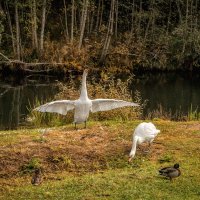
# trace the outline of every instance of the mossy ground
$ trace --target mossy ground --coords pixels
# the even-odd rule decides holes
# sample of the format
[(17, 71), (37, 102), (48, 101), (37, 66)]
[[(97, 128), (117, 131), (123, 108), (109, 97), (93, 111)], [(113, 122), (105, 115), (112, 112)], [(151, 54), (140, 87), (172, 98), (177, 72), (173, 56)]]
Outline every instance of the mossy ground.
[[(83, 199), (185, 199), (200, 199), (200, 126), (199, 122), (186, 122), (154, 121), (154, 123), (161, 132), (154, 141), (150, 153), (143, 153), (143, 150), (138, 149), (135, 157), (131, 163), (128, 163), (128, 155), (131, 148), (133, 130), (140, 121), (104, 121), (102, 122), (88, 122), (88, 129), (83, 129), (81, 124), (79, 131), (75, 131), (73, 125), (69, 125), (62, 127), (46, 129), (23, 129), (12, 131), (0, 131), (0, 138), (0, 198), (4, 199)], [(182, 175), (172, 182), (158, 175), (158, 169), (165, 166), (169, 166), (179, 162)], [(37, 186), (32, 186), (31, 181), (32, 173), (36, 167), (41, 167), (43, 172), (43, 181), (41, 185)], [(143, 144), (141, 149), (146, 148)]]

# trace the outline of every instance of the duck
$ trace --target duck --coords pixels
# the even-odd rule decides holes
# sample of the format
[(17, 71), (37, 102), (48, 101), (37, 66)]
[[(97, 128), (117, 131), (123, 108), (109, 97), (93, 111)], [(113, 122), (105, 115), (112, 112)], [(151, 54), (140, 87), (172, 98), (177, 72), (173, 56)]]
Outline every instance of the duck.
[(60, 100), (54, 101), (47, 103), (35, 108), (34, 110), (41, 112), (45, 112), (56, 113), (64, 115), (66, 115), (68, 111), (73, 110), (74, 110), (74, 120), (75, 128), (76, 130), (76, 125), (81, 123), (85, 123), (85, 129), (86, 127), (86, 123), (90, 112), (106, 111), (118, 108), (129, 106), (139, 106), (139, 104), (132, 102), (128, 102), (123, 100), (113, 99), (98, 99), (90, 100), (88, 96), (86, 82), (86, 78), (88, 74), (88, 69), (85, 69), (82, 76), (82, 83), (80, 95), (79, 99), (75, 100)]
[(42, 173), (40, 168), (36, 168), (32, 177), (31, 183), (36, 186), (37, 185), (41, 184), (42, 180)]
[(136, 127), (133, 133), (133, 137), (132, 148), (129, 155), (129, 163), (133, 159), (136, 153), (136, 149), (137, 145), (140, 145), (141, 143), (148, 142), (149, 146), (149, 150), (151, 145), (151, 144), (157, 135), (159, 132), (160, 134), (160, 130), (158, 130), (152, 122), (142, 122)]
[(177, 163), (172, 167), (166, 167), (159, 170), (159, 174), (163, 176), (167, 177), (171, 180), (169, 181), (172, 181), (172, 179), (180, 176), (181, 174), (181, 172), (179, 168), (179, 164)]

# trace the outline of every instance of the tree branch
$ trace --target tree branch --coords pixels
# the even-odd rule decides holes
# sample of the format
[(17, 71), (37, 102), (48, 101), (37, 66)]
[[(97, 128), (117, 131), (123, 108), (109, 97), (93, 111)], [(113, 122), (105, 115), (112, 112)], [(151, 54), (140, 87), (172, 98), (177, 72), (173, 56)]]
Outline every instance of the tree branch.
[(8, 61), (11, 62), (11, 60), (7, 57), (1, 53), (0, 54), (0, 55)]

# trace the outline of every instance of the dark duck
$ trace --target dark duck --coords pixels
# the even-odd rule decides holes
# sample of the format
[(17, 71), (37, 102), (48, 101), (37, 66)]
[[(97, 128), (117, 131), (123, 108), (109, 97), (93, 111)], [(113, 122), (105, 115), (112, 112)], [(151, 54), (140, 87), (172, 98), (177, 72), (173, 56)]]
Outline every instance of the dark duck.
[(170, 181), (174, 180), (172, 179), (178, 177), (181, 175), (181, 172), (179, 168), (179, 164), (177, 163), (172, 167), (166, 167), (159, 170), (159, 174), (163, 176), (167, 177), (171, 180)]
[(38, 169), (35, 169), (31, 182), (33, 185), (37, 185), (41, 184), (42, 180), (42, 174), (41, 169), (37, 168)]

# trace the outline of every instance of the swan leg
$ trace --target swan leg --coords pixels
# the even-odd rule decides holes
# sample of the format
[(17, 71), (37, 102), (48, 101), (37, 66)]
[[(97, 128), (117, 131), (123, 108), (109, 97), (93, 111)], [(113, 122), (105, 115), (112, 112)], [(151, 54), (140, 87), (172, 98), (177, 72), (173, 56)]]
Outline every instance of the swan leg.
[(85, 129), (86, 127), (86, 120), (85, 122)]

